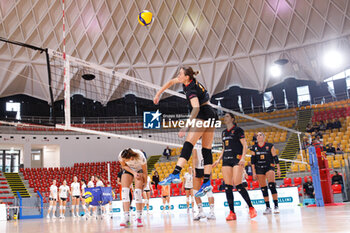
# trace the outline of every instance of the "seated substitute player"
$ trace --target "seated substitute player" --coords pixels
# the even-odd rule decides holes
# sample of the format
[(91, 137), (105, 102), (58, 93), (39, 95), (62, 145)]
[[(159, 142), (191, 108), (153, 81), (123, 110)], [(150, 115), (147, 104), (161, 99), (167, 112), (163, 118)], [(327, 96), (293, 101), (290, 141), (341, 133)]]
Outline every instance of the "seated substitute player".
[(192, 208), (192, 212), (194, 212), (194, 206), (193, 181), (193, 176), (192, 167), (189, 167), (188, 172), (185, 173), (183, 177), (183, 182), (182, 191), (185, 190), (186, 199), (187, 209), (187, 213), (191, 212), (190, 211), (190, 202), (191, 200)]
[[(192, 159), (193, 167), (195, 168), (193, 182), (193, 193), (195, 194), (200, 187), (203, 179), (204, 177), (204, 160), (200, 150), (194, 149), (192, 153)], [(195, 197), (195, 199), (198, 209), (198, 214), (194, 217), (193, 221), (198, 221), (201, 219), (215, 220), (216, 219), (214, 211), (214, 198), (213, 193), (214, 192), (210, 191), (206, 193), (206, 194), (208, 198), (208, 201), (210, 205), (210, 212), (207, 218), (203, 210), (203, 208), (202, 201), (200, 197)], [(194, 209), (194, 206), (191, 207)]]
[(226, 113), (224, 117), (224, 122), (227, 128), (222, 133), (223, 149), (222, 153), (219, 158), (214, 164), (215, 167), (218, 163), (223, 158), (222, 171), (225, 184), (225, 190), (226, 196), (230, 210), (230, 213), (226, 219), (228, 221), (236, 220), (236, 215), (234, 211), (234, 205), (233, 184), (236, 188), (241, 195), (249, 207), (250, 218), (253, 218), (257, 216), (257, 213), (255, 209), (252, 205), (251, 200), (247, 191), (242, 183), (242, 178), (244, 171), (245, 159), (247, 148), (247, 144), (244, 133), (243, 129), (237, 126), (235, 122), (235, 116), (231, 113)]
[(122, 187), (122, 198), (124, 214), (124, 221), (119, 226), (127, 226), (131, 225), (130, 218), (130, 195), (129, 197), (130, 190), (130, 186), (134, 180), (135, 184), (135, 189), (134, 193), (137, 213), (137, 227), (143, 227), (142, 210), (143, 205), (142, 200), (142, 190), (147, 181), (147, 161), (143, 152), (136, 149), (131, 149), (130, 148), (122, 150), (118, 156), (118, 160), (120, 161), (123, 171), (121, 179)]
[[(169, 176), (159, 183), (159, 185), (168, 185), (172, 183), (181, 183), (180, 174), (182, 169), (190, 158), (195, 144), (202, 136), (202, 152), (204, 159), (204, 178), (203, 183), (196, 195), (199, 196), (204, 196), (208, 191), (213, 190), (210, 181), (213, 160), (212, 155), (212, 146), (214, 137), (215, 127), (209, 126), (211, 127), (193, 127), (189, 129), (185, 142), (184, 142), (180, 157), (173, 172)], [(192, 67), (185, 67), (180, 69), (179, 73), (177, 77), (167, 82), (157, 93), (154, 98), (154, 104), (158, 104), (161, 94), (167, 89), (176, 84), (183, 84), (183, 89), (192, 109), (189, 121), (195, 120), (196, 122), (208, 120), (215, 123), (218, 118), (216, 111), (211, 106), (209, 101), (210, 99), (208, 92), (194, 77), (200, 73), (197, 71), (193, 71)], [(179, 133), (179, 137), (184, 137), (186, 134), (187, 128), (182, 128)]]
[(257, 135), (257, 143), (251, 148), (252, 154), (252, 162), (253, 178), (258, 180), (259, 184), (261, 188), (266, 206), (266, 211), (265, 209), (264, 214), (271, 214), (272, 212), (270, 206), (268, 193), (268, 189), (266, 183), (266, 178), (268, 181), (268, 185), (272, 195), (274, 204), (274, 213), (277, 214), (279, 213), (278, 202), (278, 197), (276, 188), (275, 177), (275, 163), (277, 166), (277, 174), (279, 178), (281, 175), (278, 156), (276, 152), (273, 144), (265, 142), (265, 136), (261, 131)]

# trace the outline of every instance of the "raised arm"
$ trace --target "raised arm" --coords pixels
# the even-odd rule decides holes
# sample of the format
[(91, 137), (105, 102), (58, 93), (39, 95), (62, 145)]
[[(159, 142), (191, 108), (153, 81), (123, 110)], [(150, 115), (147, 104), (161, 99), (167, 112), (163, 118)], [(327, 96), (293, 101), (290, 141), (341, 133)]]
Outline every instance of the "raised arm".
[(170, 80), (165, 84), (163, 85), (161, 89), (157, 92), (153, 100), (154, 104), (158, 104), (159, 102), (160, 97), (163, 92), (172, 86), (178, 83), (180, 83), (178, 79), (179, 78), (175, 78)]

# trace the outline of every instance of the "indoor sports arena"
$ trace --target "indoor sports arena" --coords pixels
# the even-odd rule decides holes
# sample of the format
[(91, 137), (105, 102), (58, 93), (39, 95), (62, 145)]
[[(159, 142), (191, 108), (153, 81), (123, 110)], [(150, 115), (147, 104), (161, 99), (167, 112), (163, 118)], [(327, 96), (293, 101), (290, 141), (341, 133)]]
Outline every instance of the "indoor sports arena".
[(343, 0), (4, 0), (0, 2), (0, 232), (12, 233), (25, 232), (45, 233), (134, 231), (151, 232), (291, 232), (348, 232), (350, 213), (350, 41), (350, 1)]

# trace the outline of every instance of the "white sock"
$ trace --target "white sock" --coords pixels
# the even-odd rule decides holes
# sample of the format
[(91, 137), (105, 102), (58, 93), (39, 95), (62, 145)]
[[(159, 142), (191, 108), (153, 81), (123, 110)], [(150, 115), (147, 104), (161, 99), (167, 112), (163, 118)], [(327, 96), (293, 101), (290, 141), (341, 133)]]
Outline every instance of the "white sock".
[(198, 209), (199, 212), (203, 212), (203, 207), (202, 203), (198, 204), (197, 203)]
[(210, 204), (210, 212), (213, 213), (214, 213), (214, 204)]
[(142, 210), (137, 210), (137, 218), (141, 218), (142, 216)]
[(125, 213), (124, 211), (124, 216), (125, 220), (130, 220), (130, 213), (131, 212), (127, 211)]

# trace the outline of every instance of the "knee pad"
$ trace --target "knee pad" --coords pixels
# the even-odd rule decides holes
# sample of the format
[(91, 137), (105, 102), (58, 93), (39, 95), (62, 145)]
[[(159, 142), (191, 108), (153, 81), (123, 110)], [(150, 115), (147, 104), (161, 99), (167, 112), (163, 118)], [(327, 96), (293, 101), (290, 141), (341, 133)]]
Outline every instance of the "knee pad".
[(236, 185), (236, 188), (239, 193), (240, 191), (241, 193), (241, 190), (245, 189), (242, 183), (238, 185)]
[(142, 190), (140, 189), (135, 189), (135, 203), (142, 203)]
[(183, 145), (183, 146), (180, 157), (181, 158), (187, 159), (185, 160), (188, 161), (190, 159), (192, 152), (194, 146), (190, 143), (191, 142), (186, 141), (185, 142)]
[(145, 205), (149, 204), (149, 200), (147, 199), (145, 199), (144, 202)]
[(66, 210), (66, 206), (63, 206), (63, 210)]
[(276, 187), (276, 183), (275, 182), (271, 182), (269, 183), (268, 184), (269, 188), (272, 194), (276, 194), (277, 192)]
[(73, 211), (75, 209), (75, 205), (72, 205), (71, 208)]
[(122, 189), (122, 202), (130, 202), (130, 195), (129, 197), (130, 192), (130, 188), (124, 187)]
[(193, 196), (195, 196), (198, 191), (198, 190), (193, 189)]
[(211, 165), (213, 164), (213, 160), (212, 153), (211, 149), (203, 148), (202, 149), (202, 153), (204, 162), (204, 166), (207, 165)]
[(60, 206), (60, 210), (63, 210), (63, 206)]
[(206, 193), (207, 197), (209, 198), (213, 197), (213, 193), (214, 192), (210, 191)]
[(53, 206), (50, 205), (49, 208), (49, 210), (52, 210)]
[(261, 192), (262, 190), (263, 197), (268, 197), (268, 191), (267, 186), (263, 186), (265, 187), (261, 187)]
[(186, 197), (186, 202), (190, 202), (190, 197)]
[(53, 212), (57, 211), (56, 210), (56, 206), (53, 207)]
[(230, 185), (225, 184), (225, 192), (230, 191), (232, 192), (233, 187), (234, 186)]

